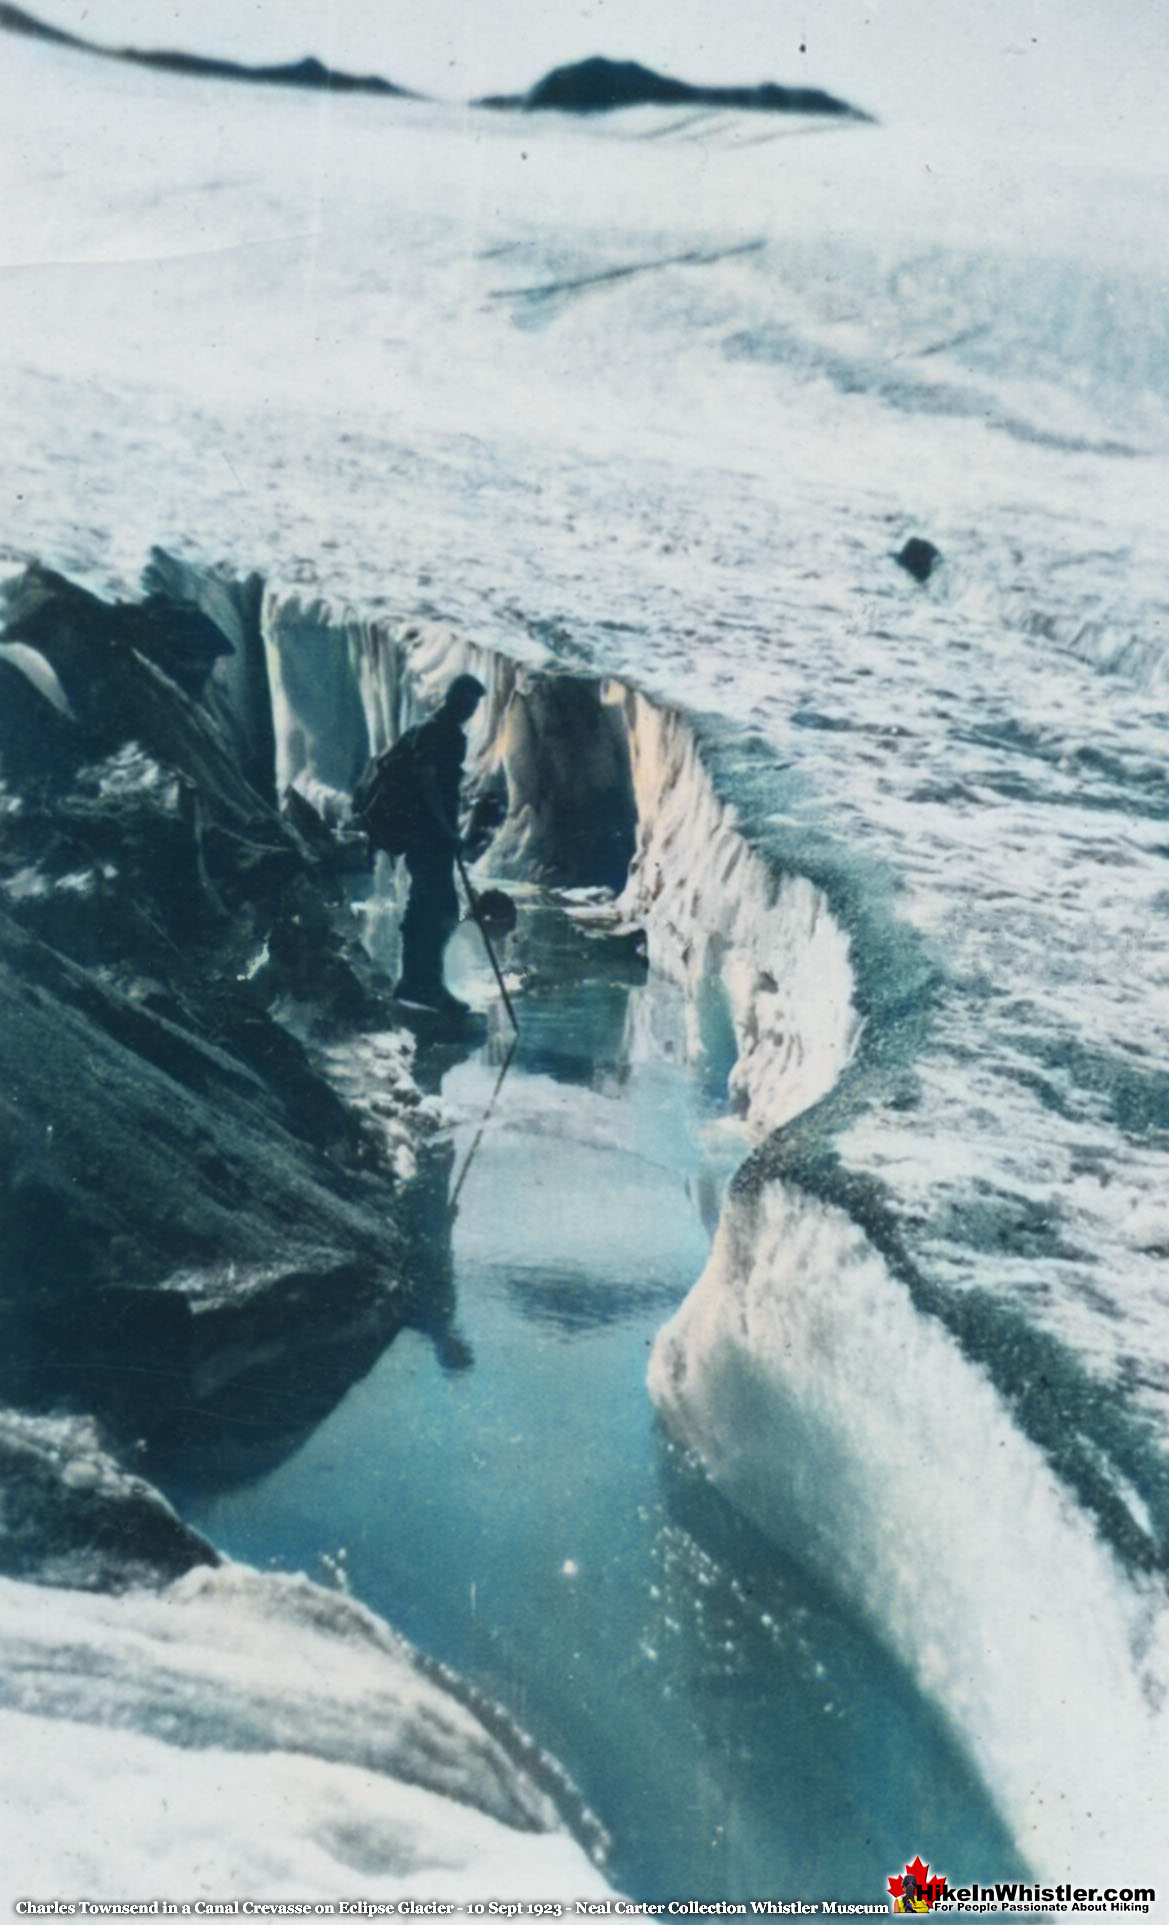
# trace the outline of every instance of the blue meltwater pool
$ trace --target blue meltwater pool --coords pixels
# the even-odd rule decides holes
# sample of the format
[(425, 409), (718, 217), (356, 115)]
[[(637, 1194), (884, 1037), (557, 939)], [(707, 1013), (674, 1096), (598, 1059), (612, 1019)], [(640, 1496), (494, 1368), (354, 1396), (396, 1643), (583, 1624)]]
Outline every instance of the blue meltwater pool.
[[(645, 1899), (801, 1897), (887, 1901), (887, 1878), (923, 1849), (937, 1865), (1018, 1861), (975, 1771), (896, 1662), (822, 1587), (737, 1518), (661, 1432), (644, 1386), (653, 1333), (704, 1268), (723, 1183), (746, 1148), (718, 1102), (726, 1065), (686, 1066), (683, 1006), (669, 984), (640, 980), (617, 943), (585, 935), (552, 903), (526, 906), (518, 935), (530, 980), (519, 1000), (520, 1042), (497, 1090), (508, 1030), (501, 1022), (477, 1055), (445, 1070), (440, 1093), (454, 1121), (453, 1324), (439, 1343), (409, 1330), (283, 1464), (229, 1492), (168, 1482), (185, 1516), (233, 1558), (322, 1577), (339, 1573), (355, 1595), (498, 1701), (567, 1767), (613, 1840), (608, 1870), (615, 1887)], [(451, 980), (486, 1003), (489, 985), (464, 929), (451, 958)]]

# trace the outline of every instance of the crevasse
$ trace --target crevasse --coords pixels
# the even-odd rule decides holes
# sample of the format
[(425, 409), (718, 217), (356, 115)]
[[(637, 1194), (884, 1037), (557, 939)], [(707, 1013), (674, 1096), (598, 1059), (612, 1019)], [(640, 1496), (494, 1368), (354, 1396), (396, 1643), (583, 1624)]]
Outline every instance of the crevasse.
[(648, 1388), (669, 1428), (697, 1454), (716, 1486), (778, 1543), (813, 1566), (868, 1618), (963, 1737), (1030, 1862), (1050, 1875), (1111, 1877), (1119, 1844), (1150, 1873), (1166, 1747), (1158, 1706), (1165, 1634), (1155, 1591), (1122, 1571), (1041, 1451), (1018, 1427), (1004, 1398), (950, 1329), (921, 1308), (846, 1207), (805, 1191), (778, 1168), (783, 1129), (847, 1083), (880, 1044), (859, 988), (867, 960), (818, 881), (780, 865), (747, 834), (734, 800), (720, 792), (704, 758), (700, 724), (624, 683), (574, 676), (533, 648), (522, 661), (477, 648), (444, 628), (408, 630), (270, 596), (263, 615), (276, 724), (278, 774), (327, 809), (339, 808), (365, 757), (426, 708), (452, 674), (470, 667), (489, 688), (470, 740), (470, 784), (507, 790), (507, 817), (488, 864), (495, 870), (570, 884), (612, 881), (612, 853), (626, 837), (630, 855), (617, 911), (646, 931), (651, 964), (685, 987), (690, 1053), (725, 1058), (728, 1099), (762, 1146), (732, 1186), (707, 1269), (654, 1346)]

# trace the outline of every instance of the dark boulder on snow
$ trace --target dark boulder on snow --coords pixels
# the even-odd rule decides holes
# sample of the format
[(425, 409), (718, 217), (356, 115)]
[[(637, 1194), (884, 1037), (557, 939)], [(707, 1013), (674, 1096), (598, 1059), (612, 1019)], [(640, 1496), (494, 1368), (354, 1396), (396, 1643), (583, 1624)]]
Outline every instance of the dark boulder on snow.
[(931, 541), (920, 537), (911, 537), (893, 557), (897, 563), (919, 583), (925, 584), (942, 559), (941, 552)]
[(659, 73), (634, 61), (618, 61), (596, 56), (554, 69), (522, 95), (487, 97), (476, 103), (484, 107), (590, 114), (639, 105), (691, 106), (782, 113), (800, 113), (868, 119), (861, 111), (822, 90), (765, 83), (742, 86), (695, 85)]

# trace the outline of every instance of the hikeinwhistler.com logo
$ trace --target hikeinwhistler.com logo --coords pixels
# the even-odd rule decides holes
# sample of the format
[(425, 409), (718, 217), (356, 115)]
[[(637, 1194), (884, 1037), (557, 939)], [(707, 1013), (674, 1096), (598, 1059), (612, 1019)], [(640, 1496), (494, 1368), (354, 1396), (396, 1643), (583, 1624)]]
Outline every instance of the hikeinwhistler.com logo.
[(888, 1877), (888, 1894), (894, 1913), (1034, 1914), (1049, 1913), (1096, 1913), (1108, 1916), (1131, 1912), (1148, 1913), (1155, 1902), (1154, 1886), (1082, 1886), (1065, 1881), (1051, 1886), (1019, 1881), (971, 1881), (956, 1885), (924, 1863), (919, 1852), (901, 1871)]

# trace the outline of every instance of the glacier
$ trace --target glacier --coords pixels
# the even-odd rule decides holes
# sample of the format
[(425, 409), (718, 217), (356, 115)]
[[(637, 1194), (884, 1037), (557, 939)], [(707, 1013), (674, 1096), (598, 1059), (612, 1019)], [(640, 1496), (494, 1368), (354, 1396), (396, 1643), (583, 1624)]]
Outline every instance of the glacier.
[[(968, 1740), (1030, 1861), (1055, 1877), (1073, 1864), (1103, 1878), (1118, 1849), (1139, 1857), (1151, 1834), (1167, 1755), (1160, 1715), (1166, 1628), (1157, 1586), (1138, 1573), (1158, 1524), (1133, 1483), (1089, 1436), (1067, 1441), (1019, 1410), (1019, 1381), (989, 1338), (976, 1351), (959, 1316), (912, 1289), (865, 1233), (864, 1197), (820, 1174), (818, 1105), (847, 1123), (905, 1077), (901, 1053), (868, 1046), (866, 1028), (891, 1027), (878, 990), (864, 997), (865, 941), (896, 948), (896, 997), (932, 996), (937, 965), (848, 892), (849, 871), (824, 878), (845, 907), (834, 917), (829, 895), (806, 875), (778, 875), (752, 844), (750, 798), (736, 743), (612, 680), (577, 685), (623, 718), (636, 807), (636, 849), (615, 915), (646, 929), (650, 963), (686, 991), (687, 1049), (698, 1058), (711, 1047), (711, 998), (723, 1006), (729, 1055), (727, 1097), (762, 1146), (736, 1177), (706, 1274), (656, 1343), (648, 1383), (657, 1406), (722, 1491), (769, 1535), (857, 1602)], [(524, 690), (559, 672), (556, 662), (515, 665), (436, 627), (376, 641), (388, 688), (439, 686), (469, 665), (491, 691), (472, 741), (474, 782), (504, 767), (512, 809), (502, 838), (505, 863), (521, 868), (530, 836), (537, 861), (545, 839), (528, 803), (530, 767), (564, 767), (579, 785), (582, 760), (553, 701), (534, 709)], [(295, 740), (334, 739), (332, 674), (369, 632), (318, 611), (318, 683), (311, 727), (294, 711), (281, 724)], [(1093, 1683), (1048, 1731), (1019, 1713), (1029, 1691), (1050, 1703), (1085, 1662), (1086, 1625), (1095, 1641), (1085, 1669)], [(1091, 1737), (1105, 1719), (1118, 1734), (1123, 1771), (1111, 1751), (1102, 1761)], [(276, 651), (299, 624), (273, 601), (270, 631)], [(1053, 1458), (1097, 1513), (1078, 1513), (1048, 1462)], [(587, 883), (566, 847), (561, 882)], [(517, 753), (512, 716), (519, 699), (528, 717)], [(543, 718), (548, 741), (533, 755), (532, 715)], [(805, 1152), (785, 1125), (807, 1114)], [(1096, 1533), (1111, 1527), (1119, 1563)], [(366, 712), (372, 737), (385, 695)], [(738, 803), (719, 798), (714, 770)], [(1137, 1574), (1124, 1571), (1136, 1544)]]
[[(36, 554), (103, 593), (136, 594), (147, 562), (232, 631), (222, 708), (275, 773), (339, 825), (360, 760), (416, 716), (455, 669), (472, 666), (490, 689), (473, 743), (475, 784), (510, 798), (500, 868), (570, 885), (619, 884), (612, 920), (645, 929), (651, 965), (685, 991), (685, 1041), (751, 1139), (701, 1282), (656, 1340), (648, 1383), (666, 1425), (731, 1501), (872, 1624), (971, 1753), (1021, 1852), (1042, 1872), (1165, 1875), (1154, 1788), (1164, 1780), (1166, 1087), (1164, 499), (1168, 363), (1162, 318), (1168, 171), (1155, 127), (1090, 141), (1069, 118), (988, 150), (969, 126), (922, 120), (764, 138), (733, 115), (711, 124), (635, 111), (610, 128), (474, 120), (452, 106), (239, 99), (117, 69), (64, 69), (59, 49), (15, 47), (2, 83), (16, 194), (5, 204), (6, 360), (0, 402), (14, 495), (2, 540), (14, 566)], [(892, 559), (911, 533), (934, 539), (944, 561), (921, 588)], [(7, 649), (5, 667), (43, 693), (45, 671)], [(393, 878), (383, 874), (379, 939), (393, 941)], [(598, 832), (573, 849), (564, 824), (585, 815)], [(87, 1740), (112, 1768), (117, 1743), (91, 1726)]]

